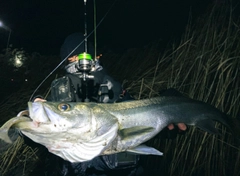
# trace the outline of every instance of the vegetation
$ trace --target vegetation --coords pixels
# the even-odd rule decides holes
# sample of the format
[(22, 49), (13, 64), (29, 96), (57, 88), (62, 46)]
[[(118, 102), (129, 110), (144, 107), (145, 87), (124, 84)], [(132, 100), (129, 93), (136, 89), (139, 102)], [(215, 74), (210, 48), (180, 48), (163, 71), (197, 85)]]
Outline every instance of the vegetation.
[[(158, 96), (160, 90), (172, 87), (178, 90), (189, 97), (200, 100), (213, 105), (230, 116), (229, 118), (233, 121), (233, 128), (239, 128), (236, 123), (239, 123), (240, 87), (240, 34), (239, 21), (233, 17), (234, 12), (228, 4), (223, 4), (212, 7), (209, 13), (199, 19), (194, 25), (190, 23), (180, 42), (178, 42), (170, 49), (163, 53), (159, 52), (159, 46), (157, 42), (144, 49), (131, 49), (121, 56), (116, 54), (110, 53), (103, 56), (102, 60), (111, 75), (122, 81), (124, 85), (135, 98), (139, 99)], [(217, 136), (209, 134), (192, 127), (183, 135), (179, 135), (174, 139), (167, 139), (158, 135), (147, 143), (165, 153), (163, 157), (144, 156), (142, 162), (143, 166), (147, 168), (150, 175), (207, 175), (211, 176), (228, 175), (240, 175), (240, 151), (229, 131), (219, 124), (216, 125), (222, 135)], [(15, 173), (25, 173), (25, 175), (33, 170), (39, 162), (40, 155), (37, 148), (32, 148), (23, 143), (23, 138), (18, 138), (14, 144), (5, 153), (1, 154), (0, 172), (4, 174)], [(1, 123), (14, 116), (11, 113), (16, 106), (26, 106), (26, 101), (36, 84), (34, 82), (29, 89), (22, 89), (14, 95), (8, 98), (8, 100), (1, 104)]]

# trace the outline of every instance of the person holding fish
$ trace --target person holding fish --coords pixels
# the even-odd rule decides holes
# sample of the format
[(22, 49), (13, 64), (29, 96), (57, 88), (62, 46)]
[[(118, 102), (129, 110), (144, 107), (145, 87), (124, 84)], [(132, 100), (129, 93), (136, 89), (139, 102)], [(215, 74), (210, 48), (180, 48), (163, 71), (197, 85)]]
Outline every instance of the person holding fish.
[[(98, 60), (92, 62), (91, 56), (94, 52), (93, 46), (89, 43), (87, 47), (87, 54), (86, 51), (86, 47), (82, 45), (78, 46), (80, 42), (84, 41), (85, 39), (84, 35), (80, 33), (75, 33), (68, 36), (61, 47), (60, 54), (62, 60), (66, 59), (65, 64), (66, 75), (65, 76), (54, 80), (51, 85), (51, 96), (49, 101), (62, 102), (87, 102), (110, 103), (119, 102), (133, 99), (127, 92), (123, 90), (121, 84), (108, 75), (104, 69), (99, 63)], [(58, 174), (63, 176), (70, 175), (105, 175), (114, 174), (114, 170), (119, 174), (120, 171), (124, 175), (143, 175), (142, 167), (138, 167), (139, 159), (139, 155), (129, 154), (124, 152), (116, 154), (100, 156), (95, 158), (90, 161), (79, 163), (71, 163), (60, 158), (54, 155), (50, 156), (59, 162), (62, 168)], [(187, 126), (183, 123), (179, 123), (178, 126), (179, 130), (185, 131)], [(42, 97), (38, 96), (34, 98), (34, 102), (39, 101), (46, 101)], [(168, 128), (170, 130), (174, 129), (174, 125), (169, 123)], [(82, 58), (86, 60), (82, 60), (83, 65), (81, 65), (81, 60)]]

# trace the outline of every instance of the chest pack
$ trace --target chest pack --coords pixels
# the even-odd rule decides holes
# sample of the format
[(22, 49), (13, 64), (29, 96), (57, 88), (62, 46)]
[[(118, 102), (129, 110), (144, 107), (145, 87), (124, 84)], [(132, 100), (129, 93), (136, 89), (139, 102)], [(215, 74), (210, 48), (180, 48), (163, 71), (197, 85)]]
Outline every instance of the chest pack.
[(71, 85), (69, 77), (64, 76), (64, 77), (56, 79), (52, 82), (51, 87), (51, 100), (54, 101), (58, 102), (59, 101), (67, 101), (71, 102), (75, 100), (74, 90), (72, 86)]

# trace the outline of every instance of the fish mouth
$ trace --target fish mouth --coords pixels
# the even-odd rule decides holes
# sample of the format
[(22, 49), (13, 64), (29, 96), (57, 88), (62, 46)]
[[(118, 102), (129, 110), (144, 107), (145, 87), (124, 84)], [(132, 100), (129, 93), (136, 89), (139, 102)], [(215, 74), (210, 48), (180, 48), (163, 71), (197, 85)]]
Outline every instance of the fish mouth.
[(51, 102), (50, 104), (46, 102), (30, 102), (28, 103), (29, 109), (29, 113), (30, 117), (33, 121), (33, 123), (37, 126), (42, 126), (40, 127), (47, 126), (52, 126), (52, 130), (55, 129), (53, 130), (63, 131), (68, 129), (72, 127), (74, 124), (63, 117), (63, 115), (58, 113), (54, 108), (51, 108)]
[(49, 119), (48, 114), (47, 114), (43, 105), (43, 102), (28, 102), (29, 116), (33, 121), (37, 122), (46, 123), (51, 121), (51, 119)]

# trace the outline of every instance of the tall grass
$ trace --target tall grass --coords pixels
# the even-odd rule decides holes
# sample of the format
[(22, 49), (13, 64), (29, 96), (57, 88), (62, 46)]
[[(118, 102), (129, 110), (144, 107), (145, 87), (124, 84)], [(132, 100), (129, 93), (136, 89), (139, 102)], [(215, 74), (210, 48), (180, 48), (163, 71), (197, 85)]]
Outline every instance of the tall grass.
[[(240, 34), (239, 21), (234, 21), (232, 9), (225, 4), (224, 6), (214, 6), (211, 13), (201, 18), (195, 26), (189, 26), (179, 45), (173, 46), (171, 54), (167, 52), (162, 56), (152, 60), (156, 64), (152, 68), (147, 70), (139, 79), (131, 81), (128, 87), (131, 91), (137, 94), (136, 98), (156, 96), (159, 90), (172, 87), (177, 89), (184, 94), (192, 98), (200, 100), (211, 104), (232, 117), (235, 118), (239, 115), (240, 95)], [(178, 136), (175, 140), (160, 139), (156, 138), (150, 141), (149, 144), (160, 148), (165, 154), (163, 158), (151, 157), (145, 163), (150, 170), (152, 175), (180, 175), (240, 175), (240, 160), (239, 156), (240, 152), (239, 147), (233, 142), (233, 138), (225, 128), (218, 123), (217, 126), (221, 132), (222, 136), (216, 136), (202, 132), (192, 127), (185, 135)], [(234, 120), (239, 123), (237, 119), (231, 119)], [(150, 61), (148, 58), (146, 62)]]
[[(156, 43), (140, 50), (138, 49), (131, 49), (121, 56), (114, 54), (107, 54), (102, 59), (110, 74), (117, 79), (122, 81), (131, 94), (137, 99), (142, 99), (159, 95), (160, 90), (172, 87), (178, 90), (189, 97), (200, 100), (213, 105), (233, 118), (237, 121), (236, 118), (239, 114), (240, 96), (240, 33), (239, 22), (232, 16), (233, 12), (231, 7), (227, 4), (213, 6), (207, 14), (199, 19), (195, 25), (190, 24), (187, 28), (180, 42), (173, 45), (171, 49), (163, 53), (159, 50), (160, 45)], [(216, 125), (222, 135), (216, 135), (208, 134), (190, 126), (184, 135), (179, 135), (174, 139), (168, 139), (158, 136), (148, 142), (148, 144), (164, 152), (164, 157), (148, 156), (144, 156), (142, 162), (143, 166), (148, 169), (148, 175), (166, 175), (171, 176), (178, 175), (207, 175), (211, 176), (230, 175), (240, 175), (240, 151), (238, 146), (234, 143), (233, 138), (227, 129), (218, 123)], [(0, 155), (2, 163), (0, 168), (7, 173), (14, 169), (13, 165), (26, 165), (17, 159), (22, 161), (32, 154), (29, 150), (28, 154), (15, 156), (18, 163), (12, 161), (12, 155), (8, 157), (4, 154)], [(29, 165), (33, 168), (35, 166)]]

